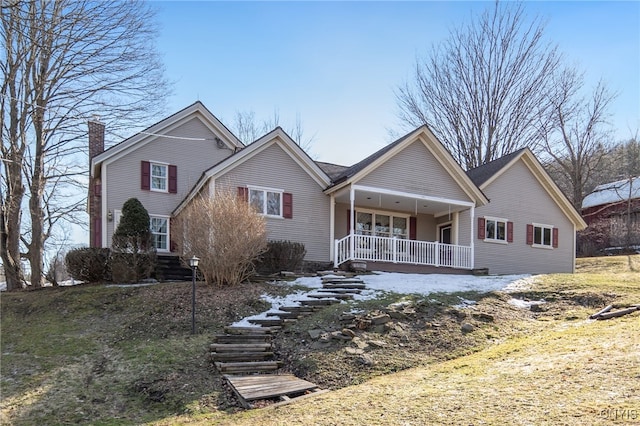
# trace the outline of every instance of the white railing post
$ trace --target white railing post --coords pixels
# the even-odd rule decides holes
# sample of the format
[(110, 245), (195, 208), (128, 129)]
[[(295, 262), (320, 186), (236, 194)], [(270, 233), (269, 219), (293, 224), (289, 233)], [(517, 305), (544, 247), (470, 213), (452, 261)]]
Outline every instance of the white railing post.
[(393, 263), (397, 263), (397, 238), (393, 237), (392, 250), (393, 259)]
[(434, 251), (434, 258), (435, 256), (434, 262), (436, 267), (439, 267), (440, 265), (440, 246), (439, 248), (440, 243), (437, 241), (435, 242)]

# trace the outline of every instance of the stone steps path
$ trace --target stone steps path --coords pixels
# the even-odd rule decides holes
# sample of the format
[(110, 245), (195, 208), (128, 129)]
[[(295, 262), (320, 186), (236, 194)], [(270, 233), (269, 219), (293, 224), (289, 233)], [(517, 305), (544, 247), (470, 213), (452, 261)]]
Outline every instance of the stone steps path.
[(249, 320), (256, 327), (226, 327), (223, 334), (214, 335), (214, 342), (210, 346), (211, 359), (218, 371), (223, 375), (238, 398), (243, 407), (252, 408), (251, 401), (278, 398), (285, 403), (309, 394), (324, 392), (315, 385), (289, 374), (278, 374), (282, 363), (274, 359), (272, 340), (273, 334), (285, 326), (295, 322), (299, 319), (332, 304), (339, 303), (343, 300), (351, 300), (355, 294), (359, 294), (366, 286), (361, 279), (333, 275), (322, 277), (323, 288), (314, 290), (306, 295), (307, 298), (296, 301), (300, 306), (284, 306), (279, 308), (279, 312), (268, 312), (266, 318)]

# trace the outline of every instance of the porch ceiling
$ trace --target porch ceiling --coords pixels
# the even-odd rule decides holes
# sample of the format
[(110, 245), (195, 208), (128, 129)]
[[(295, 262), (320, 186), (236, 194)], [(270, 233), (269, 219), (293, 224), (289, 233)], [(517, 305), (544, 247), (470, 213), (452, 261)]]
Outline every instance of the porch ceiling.
[[(418, 214), (424, 214), (437, 216), (466, 210), (470, 207), (446, 202), (418, 198), (393, 194), (380, 193), (373, 191), (355, 190), (355, 206), (361, 208), (395, 211), (413, 215)], [(351, 204), (348, 190), (336, 195), (335, 199), (337, 203)]]

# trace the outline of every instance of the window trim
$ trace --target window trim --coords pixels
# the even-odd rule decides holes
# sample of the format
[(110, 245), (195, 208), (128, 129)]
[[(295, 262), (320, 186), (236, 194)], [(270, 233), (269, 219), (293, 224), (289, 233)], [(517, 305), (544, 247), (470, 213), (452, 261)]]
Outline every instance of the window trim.
[[(150, 166), (149, 173), (149, 190), (154, 192), (167, 193), (169, 192), (169, 168), (170, 164), (168, 163), (156, 161), (149, 161)], [(163, 178), (165, 183), (165, 189), (154, 188), (153, 181), (154, 177), (153, 170), (154, 166), (160, 166), (165, 168), (165, 174)]]
[[(251, 206), (251, 191), (259, 191), (263, 192), (264, 196), (263, 201), (263, 210), (257, 212), (265, 217), (279, 219), (284, 219), (284, 197), (283, 195), (285, 191), (281, 189), (265, 187), (249, 185), (247, 185), (247, 200)], [(279, 194), (279, 215), (267, 214), (268, 209), (267, 192)]]
[(154, 242), (154, 248), (159, 252), (170, 252), (170, 220), (171, 216), (154, 214), (149, 214), (150, 224), (150, 231), (152, 236), (159, 235), (164, 235), (166, 234), (154, 233), (151, 227), (151, 223), (153, 218), (160, 219), (165, 219), (167, 226), (166, 239), (166, 243), (167, 247), (162, 249), (155, 247), (155, 239)]
[[(507, 219), (489, 216), (484, 216), (485, 225), (485, 237), (483, 241), (488, 243), (505, 244), (509, 244), (508, 237), (508, 226), (509, 220)], [(496, 223), (496, 230), (495, 234), (497, 235), (497, 223), (500, 222), (504, 223), (504, 239), (494, 238), (489, 238), (488, 235), (489, 233), (487, 227), (490, 221)]]
[[(554, 237), (553, 236), (554, 231), (553, 231), (556, 227), (552, 225), (536, 223), (532, 222), (533, 229), (532, 242), (531, 247), (537, 248), (548, 249), (554, 249), (553, 242)], [(550, 229), (550, 244), (548, 245), (544, 244), (544, 237), (542, 231), (541, 234), (542, 243), (535, 243), (535, 233), (536, 235), (535, 229), (540, 227), (542, 230), (546, 229)]]

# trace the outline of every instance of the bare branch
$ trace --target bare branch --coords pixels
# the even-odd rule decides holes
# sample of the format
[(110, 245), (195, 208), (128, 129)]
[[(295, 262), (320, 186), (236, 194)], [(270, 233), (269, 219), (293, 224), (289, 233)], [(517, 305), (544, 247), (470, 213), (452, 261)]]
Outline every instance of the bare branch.
[(494, 6), (469, 23), (451, 31), (447, 40), (433, 47), (425, 59), (417, 59), (413, 80), (399, 87), (396, 91), (400, 120), (411, 127), (427, 124), (460, 163), (467, 168), (473, 168), (525, 146), (537, 150), (539, 122), (549, 109), (548, 94), (551, 89), (551, 78), (560, 60), (555, 47), (543, 40), (543, 26), (537, 18), (527, 25), (521, 4), (505, 4), (496, 2)]

